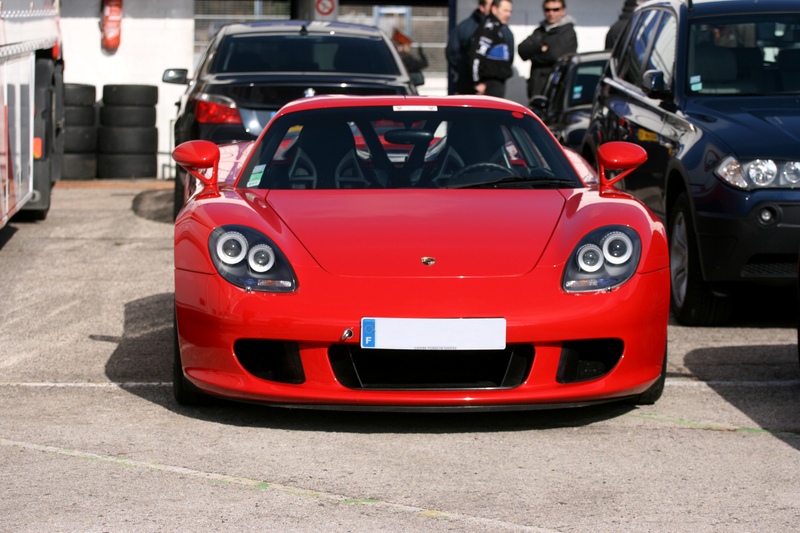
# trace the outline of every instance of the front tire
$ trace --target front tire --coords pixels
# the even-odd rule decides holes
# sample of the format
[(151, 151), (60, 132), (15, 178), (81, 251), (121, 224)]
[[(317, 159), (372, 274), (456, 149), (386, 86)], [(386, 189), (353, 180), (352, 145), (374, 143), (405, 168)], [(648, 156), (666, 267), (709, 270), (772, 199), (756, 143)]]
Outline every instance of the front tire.
[(668, 231), (670, 253), (671, 309), (674, 316), (680, 324), (688, 326), (713, 326), (725, 323), (730, 317), (732, 304), (729, 298), (716, 295), (703, 279), (695, 233), (688, 197), (684, 192), (677, 199), (670, 213)]

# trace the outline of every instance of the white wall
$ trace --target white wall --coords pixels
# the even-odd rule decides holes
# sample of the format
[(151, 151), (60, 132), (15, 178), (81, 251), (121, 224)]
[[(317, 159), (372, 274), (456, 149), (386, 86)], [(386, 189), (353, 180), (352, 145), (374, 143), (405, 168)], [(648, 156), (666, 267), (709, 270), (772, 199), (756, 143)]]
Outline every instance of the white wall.
[(157, 108), (157, 125), (159, 132), (159, 177), (171, 177), (172, 123), (176, 113), (175, 103), (184, 91), (186, 86), (161, 83), (162, 72), (168, 68), (187, 68), (193, 71), (194, 51), (194, 19), (168, 18), (153, 19), (123, 17), (120, 48), (115, 52), (109, 53), (102, 50), (98, 18), (62, 18), (61, 25), (65, 63), (65, 82), (89, 84), (96, 86), (98, 99), (102, 98), (103, 86), (109, 84), (140, 84), (157, 86), (159, 93)]

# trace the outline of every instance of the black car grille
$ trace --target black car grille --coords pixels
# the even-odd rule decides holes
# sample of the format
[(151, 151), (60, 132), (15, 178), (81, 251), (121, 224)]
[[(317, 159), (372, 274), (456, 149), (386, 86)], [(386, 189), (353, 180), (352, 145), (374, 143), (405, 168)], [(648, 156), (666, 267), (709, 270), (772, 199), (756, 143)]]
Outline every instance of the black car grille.
[(461, 390), (504, 389), (519, 386), (529, 375), (535, 352), (531, 345), (510, 345), (505, 350), (487, 351), (469, 351), (439, 350), (435, 351), (363, 349), (354, 346), (334, 345), (329, 348), (329, 359), (337, 379), (343, 386), (353, 389), (392, 390)]
[(742, 277), (749, 278), (796, 278), (798, 265), (797, 256), (787, 255), (759, 255), (751, 258), (742, 270)]

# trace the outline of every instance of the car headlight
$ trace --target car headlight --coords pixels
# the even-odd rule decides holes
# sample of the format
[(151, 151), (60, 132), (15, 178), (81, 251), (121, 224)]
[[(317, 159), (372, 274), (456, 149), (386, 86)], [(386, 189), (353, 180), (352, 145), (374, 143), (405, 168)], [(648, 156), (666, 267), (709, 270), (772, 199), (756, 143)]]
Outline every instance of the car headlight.
[(249, 227), (229, 225), (219, 227), (213, 230), (209, 238), (209, 251), (213, 264), (221, 276), (229, 282), (248, 291), (281, 292), (291, 292), (296, 290), (297, 284), (295, 275), (287, 259), (277, 246), (270, 239), (260, 232)]
[(749, 190), (763, 188), (787, 188), (800, 187), (800, 161), (776, 161), (769, 159), (757, 159), (750, 161), (741, 162), (733, 156), (727, 156), (716, 167), (715, 174), (725, 182), (740, 189)]
[(571, 255), (564, 272), (563, 287), (567, 292), (578, 292), (606, 290), (619, 286), (629, 280), (637, 268), (641, 252), (641, 243), (638, 235), (633, 229), (623, 226), (607, 226), (593, 231), (581, 239)]

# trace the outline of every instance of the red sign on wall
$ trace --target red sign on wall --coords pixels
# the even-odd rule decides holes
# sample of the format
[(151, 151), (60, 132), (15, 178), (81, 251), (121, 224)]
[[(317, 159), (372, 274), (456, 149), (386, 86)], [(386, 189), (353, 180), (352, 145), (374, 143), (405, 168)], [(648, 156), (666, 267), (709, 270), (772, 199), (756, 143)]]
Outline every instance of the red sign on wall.
[(337, 0), (315, 0), (315, 8), (316, 12), (319, 17), (327, 17), (335, 13), (337, 6)]

